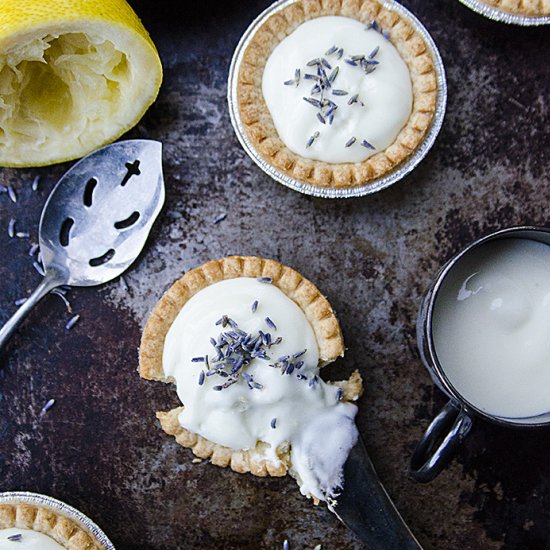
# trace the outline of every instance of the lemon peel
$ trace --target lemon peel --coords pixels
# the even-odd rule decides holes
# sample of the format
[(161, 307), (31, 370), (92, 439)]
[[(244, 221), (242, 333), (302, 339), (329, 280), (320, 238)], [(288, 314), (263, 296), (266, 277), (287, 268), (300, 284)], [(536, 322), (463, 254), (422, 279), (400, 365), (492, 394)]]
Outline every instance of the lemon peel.
[(0, 0), (0, 165), (16, 167), (47, 165), (80, 157), (116, 139), (136, 124), (157, 97), (162, 79), (162, 67), (156, 48), (136, 14), (124, 0)]

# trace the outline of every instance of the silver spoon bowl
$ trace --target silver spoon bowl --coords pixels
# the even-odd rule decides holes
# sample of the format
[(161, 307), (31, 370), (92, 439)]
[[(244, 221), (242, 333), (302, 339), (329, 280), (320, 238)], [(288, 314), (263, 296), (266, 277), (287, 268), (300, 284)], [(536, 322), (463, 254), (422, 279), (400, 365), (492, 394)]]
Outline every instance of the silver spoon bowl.
[(25, 302), (0, 330), (0, 351), (30, 310), (50, 291), (59, 286), (94, 286), (110, 281), (123, 273), (134, 261), (142, 250), (154, 222), (163, 206), (165, 195), (162, 167), (162, 143), (149, 140), (130, 140), (115, 143), (102, 148), (85, 157), (77, 163), (61, 178), (52, 191), (43, 209), (39, 229), (40, 252), (45, 273), (43, 280)]

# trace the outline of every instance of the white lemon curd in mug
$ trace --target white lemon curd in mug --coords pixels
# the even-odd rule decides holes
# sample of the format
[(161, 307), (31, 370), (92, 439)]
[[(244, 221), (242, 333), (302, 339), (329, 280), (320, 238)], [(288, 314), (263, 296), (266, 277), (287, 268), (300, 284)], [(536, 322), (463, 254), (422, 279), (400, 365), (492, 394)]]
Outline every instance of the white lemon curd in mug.
[(488, 414), (506, 418), (525, 418), (542, 414), (550, 410), (550, 245), (518, 237), (487, 242), (468, 252), (451, 270), (443, 282), (435, 302), (433, 322), (433, 337), (436, 354), (440, 364), (452, 385), (467, 401)]
[(269, 282), (246, 277), (218, 282), (205, 288), (191, 298), (183, 307), (174, 321), (166, 337), (163, 355), (164, 373), (175, 380), (179, 397), (185, 408), (178, 418), (181, 425), (213, 442), (235, 450), (251, 450), (261, 441), (269, 444), (266, 459), (275, 463), (279, 462), (278, 448), (291, 445), (291, 473), (297, 480), (303, 494), (325, 500), (335, 496), (342, 485), (342, 470), (346, 459), (358, 436), (354, 420), (357, 410), (355, 405), (341, 401), (343, 391), (338, 387), (324, 382), (319, 376), (319, 352), (315, 334), (303, 311), (277, 287)]

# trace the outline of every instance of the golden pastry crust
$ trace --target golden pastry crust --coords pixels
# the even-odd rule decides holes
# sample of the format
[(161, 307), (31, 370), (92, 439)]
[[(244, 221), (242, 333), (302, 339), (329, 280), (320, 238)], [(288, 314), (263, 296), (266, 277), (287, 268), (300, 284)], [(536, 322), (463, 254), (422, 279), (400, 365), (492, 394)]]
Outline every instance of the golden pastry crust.
[[(424, 40), (403, 18), (377, 0), (297, 0), (274, 14), (258, 29), (244, 53), (238, 76), (237, 97), (241, 119), (250, 142), (264, 160), (288, 176), (317, 187), (347, 188), (363, 185), (388, 173), (409, 157), (422, 142), (431, 125), (435, 113), (437, 100), (437, 78), (432, 57)], [(367, 23), (376, 20), (389, 35), (392, 42), (409, 68), (413, 90), (413, 107), (409, 120), (392, 145), (360, 163), (342, 163), (334, 164), (304, 158), (289, 150), (279, 137), (262, 94), (262, 76), (268, 58), (275, 47), (305, 21), (327, 15), (337, 15), (349, 17)]]
[(0, 504), (0, 529), (11, 528), (21, 528), (33, 530), (47, 535), (64, 547), (70, 550), (104, 550), (104, 546), (96, 541), (74, 521), (48, 508), (29, 504)]
[[(165, 338), (174, 320), (185, 303), (195, 294), (207, 286), (223, 280), (241, 277), (267, 277), (302, 309), (313, 329), (319, 346), (321, 364), (325, 365), (344, 354), (344, 344), (339, 324), (328, 301), (311, 282), (294, 270), (275, 261), (256, 257), (233, 256), (209, 262), (188, 272), (171, 286), (154, 308), (146, 324), (141, 341), (139, 357), (139, 373), (143, 378), (168, 382), (173, 382), (163, 372), (162, 359)], [(287, 443), (277, 447), (278, 462), (271, 462), (265, 458), (266, 443), (259, 442), (254, 450), (236, 451), (211, 442), (181, 426), (177, 418), (183, 410), (183, 405), (168, 412), (158, 412), (157, 416), (164, 431), (173, 436), (180, 445), (191, 449), (198, 458), (208, 459), (217, 466), (228, 467), (239, 473), (251, 473), (258, 476), (285, 476), (290, 468), (290, 449)], [(357, 371), (351, 375), (350, 380), (334, 383), (343, 388), (343, 400), (356, 401), (363, 392), (361, 377)]]
[(521, 15), (534, 16), (543, 16), (550, 15), (550, 0), (482, 0), (483, 3), (500, 9), (509, 13)]

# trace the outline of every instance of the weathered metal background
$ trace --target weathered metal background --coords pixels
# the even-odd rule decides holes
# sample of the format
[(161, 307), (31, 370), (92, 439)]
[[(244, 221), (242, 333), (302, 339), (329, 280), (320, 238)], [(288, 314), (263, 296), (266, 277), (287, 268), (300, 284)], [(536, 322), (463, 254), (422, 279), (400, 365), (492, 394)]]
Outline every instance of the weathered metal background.
[[(506, 27), (473, 14), (456, 0), (408, 0), (403, 3), (420, 17), (440, 47), (447, 69), (449, 88), (448, 115), (442, 132), (431, 154), (408, 179), (375, 196), (339, 202), (304, 197), (273, 182), (252, 163), (239, 146), (230, 125), (226, 102), (226, 77), (233, 48), (250, 21), (268, 4), (263, 0), (219, 3), (209, 0), (198, 3), (139, 0), (134, 4), (158, 46), (166, 70), (159, 99), (129, 137), (147, 136), (163, 141), (167, 204), (142, 256), (126, 277), (128, 289), (118, 280), (100, 289), (74, 290), (69, 297), (81, 320), (70, 332), (64, 328), (69, 316), (56, 295), (45, 299), (11, 342), (0, 383), (0, 490), (34, 490), (65, 500), (96, 519), (120, 549), (278, 549), (288, 537), (293, 549), (309, 549), (321, 542), (325, 550), (363, 547), (330, 512), (303, 499), (292, 479), (259, 479), (191, 461), (192, 455), (159, 430), (153, 411), (177, 405), (173, 388), (140, 380), (136, 372), (138, 343), (144, 319), (165, 288), (186, 269), (229, 253), (263, 255), (291, 265), (316, 282), (337, 310), (349, 349), (346, 358), (328, 369), (328, 377), (337, 378), (360, 368), (367, 386), (357, 419), (374, 463), (390, 494), (426, 549), (550, 548), (550, 430), (516, 431), (478, 422), (455, 463), (433, 483), (421, 486), (406, 477), (410, 452), (429, 420), (445, 401), (419, 362), (415, 346), (415, 319), (421, 294), (440, 264), (471, 240), (493, 229), (521, 223), (546, 225), (550, 195), (548, 169), (549, 29)], [(28, 294), (40, 279), (27, 255), (30, 240), (7, 237), (9, 219), (16, 218), (16, 231), (29, 231), (35, 240), (39, 214), (49, 190), (68, 165), (32, 170), (0, 170), (0, 183), (13, 185), (19, 201), (0, 195), (0, 321), (5, 321), (15, 308), (13, 301)], [(56, 405), (40, 418), (41, 407), (53, 397)], [(42, 176), (38, 192), (30, 189), (34, 175)], [(217, 225), (212, 222), (223, 212), (228, 217)]]

